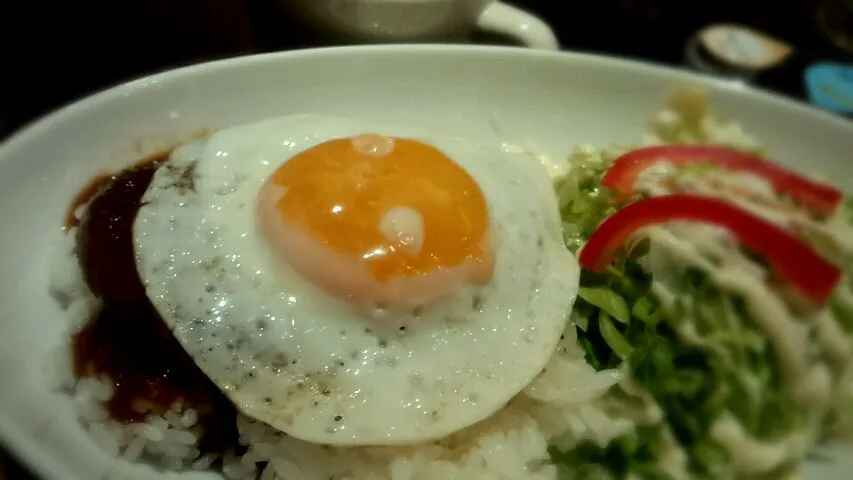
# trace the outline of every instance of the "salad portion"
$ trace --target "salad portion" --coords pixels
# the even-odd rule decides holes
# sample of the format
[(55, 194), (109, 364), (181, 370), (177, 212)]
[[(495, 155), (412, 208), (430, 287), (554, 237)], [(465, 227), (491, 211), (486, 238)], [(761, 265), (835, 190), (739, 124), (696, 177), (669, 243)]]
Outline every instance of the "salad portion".
[(556, 181), (566, 242), (583, 266), (579, 296), (572, 317), (587, 361), (597, 370), (619, 369), (622, 381), (606, 395), (605, 404), (612, 415), (633, 420), (635, 429), (611, 442), (552, 447), (551, 456), (569, 478), (588, 479), (652, 478), (786, 478), (818, 443), (845, 436), (853, 427), (853, 280), (853, 200), (839, 189), (774, 163), (737, 125), (709, 116), (704, 93), (682, 90), (658, 118), (644, 146), (636, 149), (579, 147), (570, 157), (570, 169)]

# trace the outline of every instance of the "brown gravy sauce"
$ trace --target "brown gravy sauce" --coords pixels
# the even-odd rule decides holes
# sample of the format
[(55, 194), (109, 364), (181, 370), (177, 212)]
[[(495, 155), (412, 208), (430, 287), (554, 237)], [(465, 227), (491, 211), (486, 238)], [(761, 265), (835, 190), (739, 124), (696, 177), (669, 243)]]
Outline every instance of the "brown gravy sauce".
[[(173, 336), (147, 297), (136, 269), (133, 249), (132, 226), (141, 204), (141, 200), (157, 169), (168, 156), (168, 152), (152, 157), (114, 175), (100, 175), (80, 192), (69, 208), (66, 227), (77, 227), (76, 246), (79, 262), (89, 289), (103, 301), (103, 307), (72, 340), (73, 368), (77, 376), (107, 376), (113, 382), (114, 394), (105, 406), (113, 419), (124, 424), (143, 421), (148, 413), (162, 414), (178, 404), (195, 409), (204, 432), (199, 447), (202, 453), (211, 452), (222, 453), (232, 448), (239, 449), (235, 408), (219, 389), (205, 376)], [(88, 203), (79, 221), (74, 213)], [(140, 412), (140, 404), (146, 405), (148, 412)]]

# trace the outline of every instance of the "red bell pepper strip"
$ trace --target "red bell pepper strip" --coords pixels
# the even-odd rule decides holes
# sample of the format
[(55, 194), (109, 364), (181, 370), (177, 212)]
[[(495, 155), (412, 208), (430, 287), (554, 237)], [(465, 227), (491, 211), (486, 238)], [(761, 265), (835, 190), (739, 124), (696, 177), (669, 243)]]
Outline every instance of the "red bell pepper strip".
[(819, 303), (825, 303), (842, 277), (841, 271), (814, 251), (808, 245), (779, 227), (728, 202), (710, 197), (687, 194), (675, 194), (648, 198), (628, 205), (603, 221), (590, 237), (582, 249), (579, 258), (580, 267), (594, 271), (604, 271), (612, 262), (615, 254), (634, 232), (641, 228), (673, 221), (694, 221), (726, 228), (745, 246), (764, 258), (778, 273), (807, 297)]
[(667, 162), (679, 167), (691, 164), (707, 164), (730, 170), (743, 171), (759, 176), (769, 182), (777, 192), (788, 196), (798, 204), (817, 214), (824, 215), (831, 214), (843, 199), (843, 192), (830, 186), (814, 181), (773, 162), (763, 159), (759, 156), (720, 146), (667, 145), (641, 148), (624, 154), (617, 159), (605, 174), (601, 185), (624, 194), (631, 194), (636, 181), (642, 172), (659, 162)]

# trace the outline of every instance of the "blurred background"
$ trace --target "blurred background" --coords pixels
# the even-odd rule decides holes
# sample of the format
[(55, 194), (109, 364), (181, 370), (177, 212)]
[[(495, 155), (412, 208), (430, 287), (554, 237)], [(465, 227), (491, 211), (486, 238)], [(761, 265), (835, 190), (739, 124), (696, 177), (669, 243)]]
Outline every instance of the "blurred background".
[[(0, 79), (0, 135), (7, 134), (35, 117), (79, 97), (130, 78), (184, 64), (242, 54), (271, 51), (322, 44), (307, 27), (292, 23), (277, 7), (278, 0), (128, 0), (120, 1), (93, 0), (85, 2), (5, 2), (0, 31), (3, 64)], [(638, 58), (671, 65), (683, 65), (685, 43), (697, 30), (712, 23), (733, 22), (756, 28), (793, 45), (796, 55), (784, 66), (754, 79), (760, 86), (802, 98), (802, 68), (817, 60), (849, 60), (853, 55), (853, 0), (514, 0), (510, 1), (537, 14), (550, 23), (557, 32), (562, 48)], [(481, 43), (495, 43), (498, 39), (476, 39)]]
[[(277, 6), (278, 0), (134, 0), (114, 1), (94, 0), (79, 2), (4, 2), (0, 44), (2, 63), (0, 70), (0, 138), (47, 112), (97, 90), (148, 73), (196, 62), (244, 54), (324, 45), (309, 28), (291, 21)], [(804, 99), (803, 70), (816, 61), (853, 62), (853, 0), (515, 0), (511, 2), (540, 16), (554, 27), (563, 48), (635, 58), (675, 66), (685, 66), (685, 44), (701, 28), (714, 23), (737, 23), (757, 29), (792, 45), (796, 53), (787, 63), (751, 79), (760, 87)], [(28, 479), (23, 470), (0, 452), (0, 479)], [(476, 38), (477, 43), (503, 43), (499, 38)]]

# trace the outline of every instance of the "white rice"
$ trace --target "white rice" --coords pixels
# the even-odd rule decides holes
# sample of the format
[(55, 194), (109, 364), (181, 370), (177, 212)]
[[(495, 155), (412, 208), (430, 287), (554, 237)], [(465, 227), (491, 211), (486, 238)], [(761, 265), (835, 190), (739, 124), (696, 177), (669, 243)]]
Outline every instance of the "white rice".
[[(474, 479), (515, 480), (552, 480), (557, 478), (556, 467), (548, 463), (547, 446), (552, 443), (566, 449), (583, 440), (592, 440), (602, 444), (632, 428), (631, 422), (611, 418), (596, 401), (620, 379), (616, 371), (595, 372), (584, 360), (582, 351), (577, 347), (574, 326), (568, 325), (558, 350), (543, 373), (505, 408), (489, 419), (441, 440), (418, 446), (400, 447), (336, 448), (299, 441), (240, 414), (237, 419), (240, 444), (247, 448), (240, 457), (230, 451), (221, 458), (211, 454), (200, 455), (198, 444), (204, 433), (194, 410), (177, 405), (163, 415), (149, 414), (145, 422), (122, 425), (110, 419), (104, 404), (113, 395), (109, 378), (75, 378), (71, 370), (70, 353), (67, 346), (53, 353), (49, 378), (53, 387), (66, 391), (74, 404), (82, 426), (101, 449), (122, 461), (144, 461), (172, 470), (206, 470), (220, 458), (223, 478), (238, 480), (431, 480)], [(80, 329), (100, 306), (86, 286), (73, 251), (74, 231), (66, 233), (53, 265), (51, 289), (66, 309), (69, 323), (69, 336)], [(144, 413), (149, 410), (142, 400), (134, 408)]]

